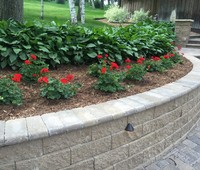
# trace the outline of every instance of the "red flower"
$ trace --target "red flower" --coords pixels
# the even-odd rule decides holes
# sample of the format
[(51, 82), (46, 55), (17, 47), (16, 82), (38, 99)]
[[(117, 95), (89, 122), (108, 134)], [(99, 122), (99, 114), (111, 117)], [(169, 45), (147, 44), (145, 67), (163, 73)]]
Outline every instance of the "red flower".
[(117, 63), (113, 62), (111, 62), (110, 70), (116, 69), (116, 71), (119, 67)]
[(33, 77), (37, 77), (37, 74), (32, 74)]
[(48, 77), (44, 76), (45, 77), (40, 77), (38, 80), (39, 83), (43, 83), (43, 82), (47, 84), (48, 84)]
[(170, 55), (170, 57), (174, 57), (175, 56), (172, 52)]
[(106, 73), (106, 67), (104, 67), (101, 69), (101, 73), (104, 74)]
[(98, 59), (102, 59), (104, 57), (102, 55), (98, 54), (97, 57)]
[(70, 74), (69, 73), (66, 77), (67, 81), (72, 81), (74, 79), (74, 75)]
[(65, 78), (61, 78), (60, 81), (61, 83), (66, 84), (68, 83), (68, 80)]
[(125, 61), (126, 63), (130, 63), (131, 61), (128, 57)]
[(139, 59), (138, 57), (137, 63), (139, 64), (143, 64), (143, 61), (146, 59), (144, 57), (140, 57)]
[(11, 79), (16, 82), (20, 82), (22, 77), (22, 75), (18, 73), (16, 73), (16, 75), (15, 73)]
[(155, 61), (159, 61), (160, 59), (160, 58), (156, 56), (152, 56), (151, 59)]
[(29, 60), (25, 60), (24, 63), (27, 65), (32, 64)]
[(107, 54), (105, 54), (106, 59), (109, 55)]
[(129, 70), (131, 67), (132, 66), (128, 65), (125, 67)]
[(49, 71), (49, 69), (47, 68), (42, 68), (40, 71), (41, 75), (43, 73), (48, 73)]
[(31, 59), (36, 60), (37, 59), (36, 55), (32, 54), (30, 55)]
[(166, 59), (169, 59), (169, 55), (164, 55), (165, 60)]

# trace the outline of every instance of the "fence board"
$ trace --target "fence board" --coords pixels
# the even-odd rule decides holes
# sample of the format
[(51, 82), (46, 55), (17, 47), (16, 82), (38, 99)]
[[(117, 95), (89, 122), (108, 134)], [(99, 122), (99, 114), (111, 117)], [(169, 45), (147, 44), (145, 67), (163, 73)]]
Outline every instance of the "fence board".
[(129, 11), (133, 13), (133, 11), (142, 9), (143, 8), (145, 11), (150, 10), (150, 14), (153, 15), (158, 14), (160, 20), (165, 20), (169, 21), (170, 19), (171, 14), (173, 10), (176, 10), (176, 18), (179, 19), (193, 19), (194, 21), (193, 28), (200, 29), (200, 0), (123, 0), (122, 2), (122, 6), (127, 8)]

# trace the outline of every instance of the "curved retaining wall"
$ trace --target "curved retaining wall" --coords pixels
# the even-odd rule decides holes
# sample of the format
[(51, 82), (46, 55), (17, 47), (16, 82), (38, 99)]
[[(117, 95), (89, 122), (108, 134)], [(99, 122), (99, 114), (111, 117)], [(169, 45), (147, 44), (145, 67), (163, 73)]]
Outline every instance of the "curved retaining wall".
[[(186, 57), (193, 62), (193, 69), (189, 74), (175, 82), (166, 85), (146, 92), (124, 98), (86, 107), (69, 110), (37, 116), (6, 121), (0, 121), (0, 170), (47, 170), (54, 170), (58, 169), (67, 170), (130, 170), (143, 164), (146, 164), (154, 160), (174, 146), (178, 141), (184, 137), (197, 122), (200, 116), (200, 61), (193, 57)], [(133, 123), (135, 130), (134, 132), (125, 132), (126, 123)]]

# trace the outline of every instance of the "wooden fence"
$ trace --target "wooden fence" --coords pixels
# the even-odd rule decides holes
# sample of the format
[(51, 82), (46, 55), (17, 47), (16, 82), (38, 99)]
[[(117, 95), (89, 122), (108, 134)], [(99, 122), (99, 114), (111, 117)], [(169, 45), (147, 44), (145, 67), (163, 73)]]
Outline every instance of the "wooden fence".
[(200, 29), (200, 0), (122, 0), (122, 6), (127, 8), (130, 12), (143, 8), (145, 11), (150, 10), (151, 15), (153, 15), (158, 14), (159, 18), (159, 20), (170, 20), (170, 17), (173, 10), (176, 10), (176, 18), (179, 19), (193, 19), (194, 21), (192, 28), (199, 29)]

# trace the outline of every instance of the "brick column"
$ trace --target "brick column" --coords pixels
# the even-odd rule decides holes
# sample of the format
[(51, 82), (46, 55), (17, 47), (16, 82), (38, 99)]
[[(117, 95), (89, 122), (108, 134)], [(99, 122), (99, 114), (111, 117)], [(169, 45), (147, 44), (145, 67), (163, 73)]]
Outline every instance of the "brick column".
[(176, 45), (181, 45), (182, 47), (186, 47), (186, 46), (188, 42), (191, 30), (192, 24), (195, 21), (191, 19), (177, 19), (175, 20), (175, 24), (176, 40)]

